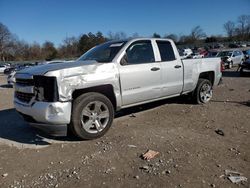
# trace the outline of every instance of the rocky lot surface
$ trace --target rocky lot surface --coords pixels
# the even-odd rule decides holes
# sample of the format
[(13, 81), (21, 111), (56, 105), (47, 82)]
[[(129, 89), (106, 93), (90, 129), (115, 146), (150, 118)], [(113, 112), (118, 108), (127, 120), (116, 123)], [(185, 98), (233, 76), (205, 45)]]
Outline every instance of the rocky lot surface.
[[(207, 105), (195, 105), (191, 103), (184, 97), (179, 97), (125, 110), (117, 114), (112, 127), (106, 135), (100, 139), (89, 141), (81, 141), (66, 137), (51, 137), (28, 126), (19, 116), (13, 108), (12, 100), (13, 96), (13, 89), (5, 85), (7, 79), (3, 76), (0, 77), (0, 187), (226, 187), (250, 187), (250, 76), (242, 77), (234, 70), (225, 71), (222, 84), (215, 89), (213, 100)], [(228, 170), (236, 171), (248, 180), (235, 184), (228, 179)], [(150, 161), (142, 160), (141, 155), (149, 149), (160, 152), (160, 154)]]

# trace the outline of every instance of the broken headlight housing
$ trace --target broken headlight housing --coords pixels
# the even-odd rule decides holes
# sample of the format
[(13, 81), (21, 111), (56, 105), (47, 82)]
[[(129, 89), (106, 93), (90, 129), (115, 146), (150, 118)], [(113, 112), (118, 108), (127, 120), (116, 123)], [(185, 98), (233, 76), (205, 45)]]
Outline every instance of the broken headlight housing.
[(34, 82), (34, 88), (37, 102), (38, 101), (51, 102), (55, 102), (59, 100), (58, 88), (57, 83), (56, 77), (38, 76), (33, 76)]

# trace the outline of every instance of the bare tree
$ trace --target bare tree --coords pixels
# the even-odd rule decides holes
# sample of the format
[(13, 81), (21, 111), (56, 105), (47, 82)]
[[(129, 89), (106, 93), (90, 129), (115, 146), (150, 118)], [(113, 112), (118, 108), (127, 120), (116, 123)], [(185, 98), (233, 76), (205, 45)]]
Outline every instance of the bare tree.
[(44, 59), (49, 61), (56, 58), (57, 56), (57, 49), (55, 48), (53, 43), (49, 41), (45, 41), (47, 42), (43, 43), (42, 50), (42, 55), (44, 58)]
[(230, 36), (230, 39), (233, 35), (235, 31), (235, 26), (234, 22), (230, 21), (227, 22), (223, 25), (224, 29), (226, 32), (229, 38)]
[(79, 39), (78, 39), (75, 37), (67, 37), (63, 40), (63, 44), (60, 46), (59, 51), (59, 56), (68, 58), (77, 57), (78, 55), (78, 47)]
[(165, 35), (164, 38), (172, 39), (174, 42), (178, 42), (178, 36), (177, 35), (172, 33), (172, 34)]
[(191, 31), (191, 32), (190, 36), (193, 41), (196, 41), (206, 37), (206, 35), (202, 28), (199, 26), (194, 27)]
[(29, 59), (39, 60), (41, 56), (41, 49), (40, 44), (36, 43), (35, 41), (34, 43), (30, 45), (29, 50)]
[(237, 34), (240, 34), (243, 38), (250, 34), (250, 15), (242, 15), (238, 17), (238, 25), (239, 23), (238, 29), (239, 33)]
[(138, 33), (136, 32), (132, 34), (132, 38), (136, 38), (140, 37)]
[(160, 34), (156, 33), (153, 33), (153, 36), (151, 37), (156, 38), (161, 38)]
[(6, 55), (9, 48), (10, 48), (10, 44), (12, 36), (11, 32), (9, 30), (5, 25), (0, 22), (0, 60), (6, 61), (5, 60), (5, 53)]
[(120, 40), (128, 38), (127, 37), (126, 33), (122, 32), (123, 31), (119, 32), (116, 32), (114, 33), (110, 31), (109, 33), (108, 31), (108, 39), (111, 40)]
[(138, 33), (136, 32), (132, 34), (129, 38), (130, 39), (136, 38), (140, 37)]

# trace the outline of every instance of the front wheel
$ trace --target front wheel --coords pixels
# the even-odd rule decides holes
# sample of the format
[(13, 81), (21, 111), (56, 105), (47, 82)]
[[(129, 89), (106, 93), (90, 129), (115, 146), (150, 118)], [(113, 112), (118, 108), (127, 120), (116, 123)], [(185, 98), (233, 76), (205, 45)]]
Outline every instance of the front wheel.
[(231, 62), (233, 61), (229, 62), (228, 67), (229, 69), (233, 68), (233, 62)]
[(92, 93), (87, 93), (80, 96), (78, 98), (74, 100), (72, 110), (71, 122), (69, 126), (70, 129), (74, 134), (75, 135), (81, 139), (87, 140), (91, 139), (95, 139), (102, 136), (108, 131), (112, 124), (114, 116), (114, 109), (112, 104), (108, 98), (102, 94), (91, 92)]
[(199, 104), (203, 104), (207, 103), (211, 100), (213, 92), (212, 87), (212, 85), (210, 81), (206, 79), (199, 79), (195, 90), (193, 93), (193, 99), (195, 103)]

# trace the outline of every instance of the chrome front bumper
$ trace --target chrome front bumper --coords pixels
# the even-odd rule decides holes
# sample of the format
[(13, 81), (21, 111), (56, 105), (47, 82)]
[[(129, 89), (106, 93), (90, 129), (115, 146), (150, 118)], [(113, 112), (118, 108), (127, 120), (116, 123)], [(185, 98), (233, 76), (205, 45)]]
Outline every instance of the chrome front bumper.
[[(14, 99), (14, 105), (16, 109), (24, 118), (29, 124), (35, 127), (43, 130), (53, 135), (61, 135), (62, 132), (67, 131), (67, 126), (70, 122), (71, 112), (71, 102), (35, 102), (31, 105), (25, 104), (23, 103), (18, 101), (18, 99)], [(60, 132), (59, 134), (56, 132)]]

